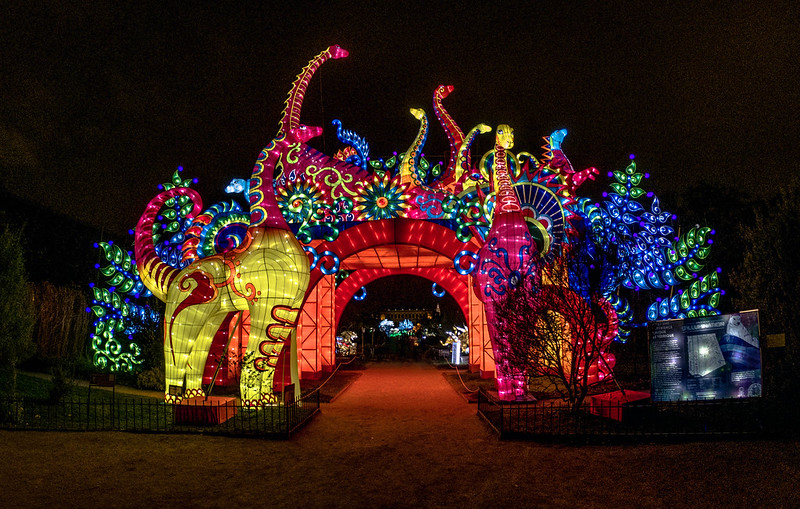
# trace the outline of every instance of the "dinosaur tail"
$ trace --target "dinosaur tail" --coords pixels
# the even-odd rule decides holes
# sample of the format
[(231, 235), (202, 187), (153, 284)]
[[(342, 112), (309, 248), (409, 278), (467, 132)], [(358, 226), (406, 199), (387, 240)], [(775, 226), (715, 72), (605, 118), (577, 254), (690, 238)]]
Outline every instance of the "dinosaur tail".
[(135, 256), (139, 275), (144, 285), (160, 300), (165, 301), (168, 289), (180, 270), (162, 261), (156, 252), (153, 237), (153, 232), (155, 221), (162, 207), (169, 199), (181, 196), (188, 196), (195, 205), (188, 217), (195, 217), (202, 209), (202, 201), (199, 194), (190, 188), (182, 187), (177, 187), (172, 189), (164, 191), (151, 200), (140, 218), (135, 231)]

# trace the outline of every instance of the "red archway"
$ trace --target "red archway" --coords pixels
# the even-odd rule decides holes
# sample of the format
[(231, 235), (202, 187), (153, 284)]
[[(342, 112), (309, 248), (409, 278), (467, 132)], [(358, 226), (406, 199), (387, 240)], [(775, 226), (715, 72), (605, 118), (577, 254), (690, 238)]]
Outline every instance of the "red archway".
[[(475, 240), (465, 243), (459, 240), (452, 229), (430, 221), (402, 218), (361, 223), (346, 229), (333, 241), (315, 241), (310, 245), (314, 267), (299, 320), (296, 349), (301, 377), (315, 377), (335, 367), (335, 332), (344, 306), (361, 287), (374, 280), (391, 275), (418, 275), (439, 284), (455, 298), (466, 319), (470, 334), (470, 368), (492, 377), (494, 366), (483, 307), (472, 290), (471, 278), (458, 273), (455, 268), (455, 261), (463, 250), (477, 251), (479, 247)], [(332, 274), (334, 269), (354, 271), (337, 289)]]

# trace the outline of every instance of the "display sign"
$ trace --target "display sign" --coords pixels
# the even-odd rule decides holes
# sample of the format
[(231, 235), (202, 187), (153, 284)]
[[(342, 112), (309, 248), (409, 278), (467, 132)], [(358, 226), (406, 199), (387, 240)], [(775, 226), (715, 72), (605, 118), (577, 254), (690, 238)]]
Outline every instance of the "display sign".
[(756, 397), (761, 395), (761, 352), (759, 340), (758, 310), (753, 310), (732, 314), (651, 322), (648, 327), (650, 341), (651, 397), (653, 401), (701, 400), (729, 398)]

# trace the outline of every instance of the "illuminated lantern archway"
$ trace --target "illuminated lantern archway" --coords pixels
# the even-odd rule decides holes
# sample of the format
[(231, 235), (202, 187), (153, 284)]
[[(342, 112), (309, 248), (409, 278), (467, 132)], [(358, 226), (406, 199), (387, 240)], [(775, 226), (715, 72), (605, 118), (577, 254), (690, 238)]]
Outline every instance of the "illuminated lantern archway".
[(593, 167), (576, 172), (561, 149), (567, 130), (559, 130), (545, 137), (544, 153), (537, 157), (525, 151), (513, 152), (513, 128), (501, 124), (495, 131), (495, 147), (474, 163), (470, 150), (476, 137), (494, 130), (481, 123), (465, 133), (441, 104), (454, 87), (441, 85), (433, 93), (433, 111), (450, 144), (448, 160), (433, 164), (422, 153), (430, 127), (426, 111), (418, 107), (408, 110), (420, 127), (406, 150), (385, 159), (370, 157), (367, 141), (334, 120), (337, 137), (344, 147), (331, 157), (306, 144), (322, 133), (322, 128), (299, 124), (304, 94), (315, 71), (327, 60), (349, 56), (346, 50), (333, 45), (312, 59), (293, 82), (275, 137), (264, 148), (249, 179), (234, 179), (227, 191), (244, 195), (249, 211), (234, 204), (216, 204), (204, 211), (199, 195), (177, 176), (147, 207), (136, 228), (136, 275), (130, 256), (107, 247), (105, 255), (111, 264), (100, 271), (109, 278), (110, 289), (95, 288), (91, 310), (96, 316), (92, 341), (98, 366), (133, 366), (137, 347), (123, 352), (120, 337), (131, 317), (145, 312), (119, 293), (140, 294), (137, 278), (157, 297), (166, 302), (164, 350), (167, 374), (166, 401), (204, 395), (217, 368), (211, 353), (228, 344), (229, 358), (240, 358), (240, 386), (243, 403), (251, 408), (278, 403), (282, 385), (298, 382), (301, 372), (313, 377), (332, 368), (335, 362), (335, 332), (341, 306), (334, 278), (338, 269), (354, 270), (353, 282), (343, 284), (341, 299), (348, 299), (367, 281), (390, 274), (418, 273), (454, 294), (467, 320), (470, 339), (470, 367), (488, 376), (498, 370), (498, 391), (502, 399), (514, 399), (524, 392), (522, 371), (499, 357), (487, 320), (506, 290), (527, 274), (534, 258), (548, 262), (563, 246), (580, 245), (591, 251), (612, 250), (619, 263), (602, 269), (610, 274), (600, 292), (619, 318), (618, 338), (625, 340), (634, 316), (619, 288), (669, 290), (673, 297), (652, 303), (647, 312), (648, 320), (716, 314), (720, 295), (717, 272), (704, 266), (712, 241), (710, 228), (695, 228), (676, 237), (671, 214), (662, 210), (658, 198), (639, 187), (647, 175), (638, 172), (633, 161), (625, 170), (608, 173), (615, 180), (600, 203), (577, 195), (580, 185), (600, 173)]

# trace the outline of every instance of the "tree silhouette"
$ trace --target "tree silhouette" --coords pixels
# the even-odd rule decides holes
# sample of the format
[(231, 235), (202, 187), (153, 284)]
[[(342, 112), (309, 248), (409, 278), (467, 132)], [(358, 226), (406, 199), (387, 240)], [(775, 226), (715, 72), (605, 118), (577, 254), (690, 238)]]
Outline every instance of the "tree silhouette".
[(498, 329), (506, 358), (511, 365), (544, 383), (549, 391), (554, 391), (575, 410), (581, 407), (591, 385), (599, 383), (613, 375), (614, 356), (606, 351), (617, 334), (618, 320), (615, 311), (604, 295), (604, 289), (609, 285), (608, 278), (614, 274), (613, 266), (605, 256), (592, 256), (580, 246), (571, 246), (550, 261), (539, 260), (533, 274), (508, 291), (500, 301), (496, 312)]
[(751, 222), (742, 225), (740, 237), (743, 248), (743, 264), (732, 276), (732, 281), (741, 296), (733, 302), (740, 309), (759, 309), (759, 321), (763, 335), (785, 333), (785, 350), (775, 349), (765, 350), (769, 367), (765, 372), (767, 379), (765, 384), (766, 394), (783, 398), (793, 398), (800, 389), (796, 371), (800, 368), (800, 311), (797, 306), (796, 297), (800, 291), (800, 266), (795, 262), (800, 249), (800, 180), (796, 177), (780, 189), (780, 194), (766, 207), (756, 209)]
[(0, 380), (4, 390), (13, 396), (16, 389), (16, 366), (34, 353), (32, 338), (34, 320), (33, 309), (29, 291), (21, 242), (22, 234), (20, 229), (15, 229), (4, 223), (0, 215)]

